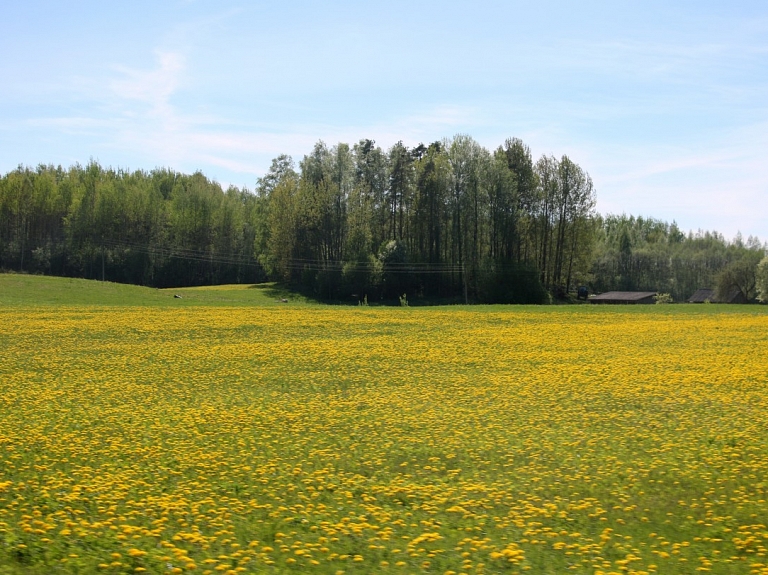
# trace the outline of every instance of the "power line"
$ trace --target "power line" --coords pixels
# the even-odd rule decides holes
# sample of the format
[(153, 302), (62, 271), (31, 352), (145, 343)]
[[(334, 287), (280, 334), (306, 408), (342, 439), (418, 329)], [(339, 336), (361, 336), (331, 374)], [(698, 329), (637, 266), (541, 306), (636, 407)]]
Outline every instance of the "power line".
[[(299, 271), (354, 272), (421, 275), (426, 274), (442, 274), (447, 275), (467, 272), (467, 264), (440, 262), (392, 262), (291, 258), (281, 265), (284, 269)], [(263, 268), (263, 265), (252, 257), (235, 254), (225, 254), (190, 248), (168, 247), (156, 247), (129, 241), (110, 240), (100, 242), (104, 247), (129, 250), (162, 258), (175, 259), (222, 265)], [(519, 269), (519, 265), (513, 262), (495, 262), (493, 266), (497, 271)]]

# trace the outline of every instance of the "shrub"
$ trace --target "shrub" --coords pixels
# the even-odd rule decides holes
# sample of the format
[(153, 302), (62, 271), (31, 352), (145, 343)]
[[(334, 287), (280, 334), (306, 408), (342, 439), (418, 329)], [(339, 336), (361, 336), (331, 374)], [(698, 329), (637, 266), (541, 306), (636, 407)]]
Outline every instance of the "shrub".
[(757, 296), (759, 301), (763, 303), (768, 303), (768, 256), (762, 259), (757, 268), (756, 276), (757, 284)]
[(656, 304), (667, 304), (674, 303), (672, 296), (668, 293), (657, 293), (654, 298)]

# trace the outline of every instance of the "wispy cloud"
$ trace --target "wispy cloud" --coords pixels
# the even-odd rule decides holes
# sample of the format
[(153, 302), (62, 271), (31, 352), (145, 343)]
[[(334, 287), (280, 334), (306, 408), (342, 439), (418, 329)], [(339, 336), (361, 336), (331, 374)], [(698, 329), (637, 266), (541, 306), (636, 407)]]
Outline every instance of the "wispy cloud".
[(717, 230), (732, 238), (738, 230), (746, 232), (753, 230), (767, 238), (764, 213), (760, 208), (768, 194), (768, 164), (764, 161), (763, 152), (768, 146), (768, 122), (758, 121), (752, 124), (734, 129), (720, 131), (708, 139), (686, 147), (662, 146), (646, 143), (607, 149), (596, 144), (585, 146), (589, 151), (589, 169), (598, 187), (598, 208), (604, 212), (620, 212), (648, 215), (668, 220), (676, 219), (684, 228), (693, 229), (704, 228)]
[(114, 93), (120, 97), (127, 99), (136, 100), (150, 104), (155, 111), (163, 111), (168, 109), (168, 103), (170, 98), (179, 85), (180, 74), (185, 70), (183, 54), (175, 52), (164, 52), (158, 51), (156, 55), (157, 59), (157, 67), (147, 70), (140, 70), (119, 66), (114, 68), (124, 77), (112, 80), (110, 86)]
[(179, 88), (185, 69), (185, 58), (180, 52), (156, 51), (156, 65), (152, 68), (143, 70), (123, 67), (115, 67), (118, 77), (111, 80), (109, 85), (112, 95), (111, 102), (119, 113), (118, 117), (124, 121), (120, 127), (124, 131), (131, 132), (137, 129), (144, 132), (148, 129), (166, 135), (183, 131), (186, 123), (172, 103), (172, 98)]
[(103, 83), (109, 88), (101, 94), (101, 108), (108, 111), (105, 118), (67, 117), (37, 120), (38, 124), (57, 128), (99, 130), (111, 133), (111, 146), (133, 152), (140, 150), (154, 161), (186, 170), (211, 165), (242, 174), (260, 175), (268, 168), (270, 158), (286, 152), (298, 156), (308, 152), (316, 141), (322, 139), (331, 144), (341, 141), (354, 142), (364, 137), (374, 137), (381, 146), (388, 147), (400, 139), (410, 144), (437, 139), (461, 130), (467, 130), (477, 118), (477, 111), (472, 108), (453, 105), (437, 105), (398, 117), (391, 117), (366, 125), (345, 125), (317, 122), (292, 123), (282, 122), (270, 128), (271, 121), (258, 124), (239, 121), (232, 117), (198, 114), (188, 108), (183, 93), (192, 73), (182, 52), (156, 50), (154, 66), (144, 68), (117, 66), (112, 67), (114, 76)]

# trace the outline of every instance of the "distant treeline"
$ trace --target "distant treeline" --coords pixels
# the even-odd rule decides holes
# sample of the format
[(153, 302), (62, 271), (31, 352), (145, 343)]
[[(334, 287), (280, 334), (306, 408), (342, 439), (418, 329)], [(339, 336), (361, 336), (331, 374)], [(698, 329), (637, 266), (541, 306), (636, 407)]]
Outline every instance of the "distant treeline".
[(686, 301), (698, 288), (713, 288), (722, 298), (735, 290), (740, 292), (748, 302), (757, 296), (757, 266), (766, 254), (766, 246), (753, 236), (744, 240), (740, 235), (730, 242), (716, 232), (683, 233), (676, 225), (650, 218), (623, 216), (601, 216), (598, 236), (590, 270), (590, 285), (595, 291), (626, 290), (654, 291), (671, 294), (675, 301)]
[(81, 277), (162, 287), (228, 283), (251, 283), (271, 279), (284, 281), (331, 300), (395, 300), (401, 296), (447, 301), (538, 303), (568, 296), (577, 285), (588, 285), (594, 290), (637, 289), (669, 292), (679, 301), (699, 287), (712, 287), (725, 270), (740, 261), (754, 267), (765, 251), (756, 239), (729, 242), (716, 233), (683, 234), (674, 223), (622, 216), (602, 217), (595, 213), (595, 192), (589, 174), (567, 157), (544, 156), (534, 161), (526, 144), (513, 138), (492, 152), (465, 135), (453, 139), (409, 148), (400, 143), (384, 151), (369, 139), (351, 146), (341, 143), (330, 148), (320, 141), (296, 167), (289, 156), (278, 157), (253, 191), (231, 187), (226, 190), (200, 173), (185, 175), (163, 168), (149, 172), (106, 169), (93, 161), (86, 166), (19, 168), (0, 178), (0, 269)]
[(20, 168), (7, 174), (0, 182), (0, 266), (6, 269), (162, 287), (230, 282), (255, 282), (267, 278), (255, 252), (257, 224), (262, 219), (255, 213), (261, 206), (259, 198), (248, 192), (231, 188), (225, 192), (201, 174), (183, 175), (163, 168), (149, 172), (105, 169), (93, 161), (84, 167), (77, 165), (68, 169), (40, 166), (35, 170)]

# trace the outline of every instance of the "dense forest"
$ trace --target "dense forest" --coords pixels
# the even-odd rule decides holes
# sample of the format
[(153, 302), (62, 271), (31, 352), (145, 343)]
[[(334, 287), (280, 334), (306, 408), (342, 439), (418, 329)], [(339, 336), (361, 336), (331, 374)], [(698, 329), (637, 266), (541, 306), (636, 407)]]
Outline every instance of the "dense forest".
[(757, 295), (760, 262), (767, 248), (754, 238), (727, 240), (715, 232), (684, 233), (673, 223), (627, 216), (601, 216), (595, 212), (595, 190), (589, 174), (566, 156), (533, 158), (527, 145), (515, 138), (491, 152), (466, 135), (455, 138), (409, 148), (399, 142), (386, 151), (370, 140), (330, 147), (320, 141), (296, 166), (289, 156), (278, 156), (253, 190), (223, 187), (199, 173), (184, 175), (165, 168), (148, 172), (107, 169), (94, 162), (65, 169), (52, 166), (20, 167), (0, 178), (0, 270), (74, 276), (161, 287), (279, 280), (314, 293), (321, 299), (343, 301), (395, 301), (401, 297), (433, 301), (535, 303), (568, 298), (578, 285), (588, 286), (592, 291), (641, 290), (667, 292), (680, 302), (700, 287), (741, 290), (751, 300)]

